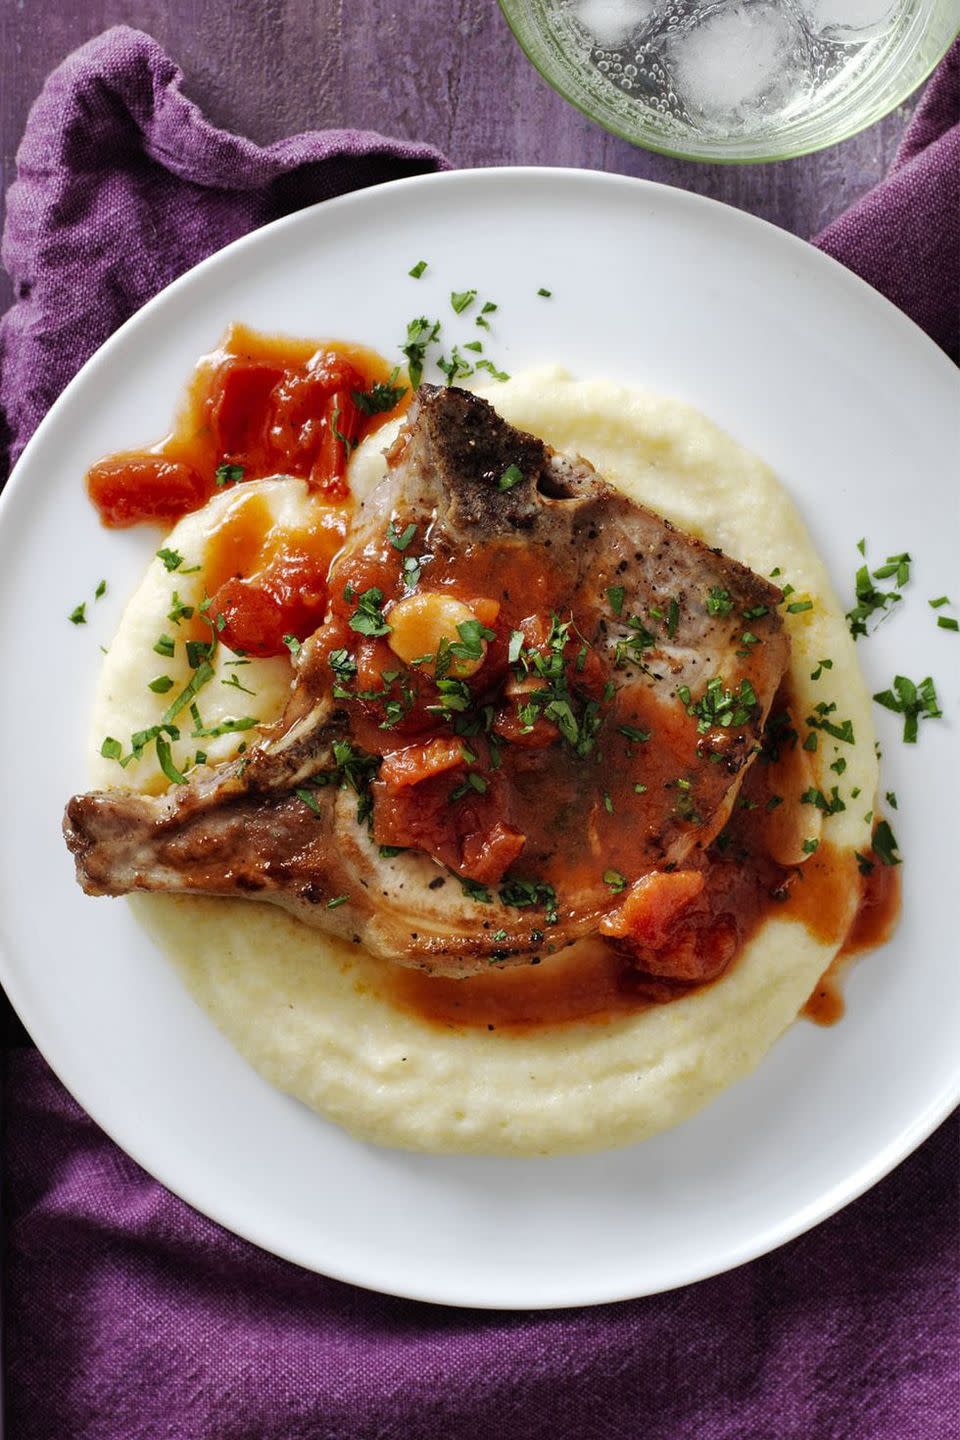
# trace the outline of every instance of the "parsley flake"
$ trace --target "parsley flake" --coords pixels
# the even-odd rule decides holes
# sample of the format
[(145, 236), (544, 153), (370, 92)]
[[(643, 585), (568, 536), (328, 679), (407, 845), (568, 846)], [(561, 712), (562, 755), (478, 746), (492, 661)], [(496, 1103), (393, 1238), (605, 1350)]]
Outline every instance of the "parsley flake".
[(357, 608), (348, 623), (351, 629), (361, 634), (372, 637), (384, 635), (390, 632), (390, 626), (384, 619), (381, 608), (383, 597), (382, 591), (376, 587), (370, 587), (358, 597)]
[(917, 743), (919, 719), (940, 718), (942, 714), (933, 681), (929, 676), (916, 683), (898, 674), (894, 679), (892, 688), (874, 695), (873, 699), (882, 706), (904, 716), (904, 726), (902, 738), (905, 743)]
[(218, 487), (222, 487), (228, 484), (238, 482), (244, 478), (245, 468), (241, 464), (223, 463), (216, 467), (215, 474), (215, 482)]

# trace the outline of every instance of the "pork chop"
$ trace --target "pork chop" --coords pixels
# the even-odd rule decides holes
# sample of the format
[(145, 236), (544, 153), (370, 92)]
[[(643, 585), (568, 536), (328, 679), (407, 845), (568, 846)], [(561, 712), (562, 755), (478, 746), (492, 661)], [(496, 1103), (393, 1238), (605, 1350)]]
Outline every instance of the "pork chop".
[(245, 897), (279, 904), (306, 923), (358, 943), (389, 960), (442, 973), (468, 974), (494, 963), (520, 963), (598, 931), (622, 937), (637, 896), (649, 894), (651, 876), (694, 870), (729, 815), (790, 655), (774, 585), (614, 490), (584, 459), (566, 457), (505, 422), (487, 402), (460, 389), (422, 386), (388, 458), (388, 475), (365, 502), (346, 546), (330, 569), (327, 619), (299, 651), (289, 703), (280, 721), (245, 755), (224, 765), (199, 767), (159, 799), (119, 789), (76, 796), (67, 805), (64, 830), (86, 893), (109, 896), (139, 890)]

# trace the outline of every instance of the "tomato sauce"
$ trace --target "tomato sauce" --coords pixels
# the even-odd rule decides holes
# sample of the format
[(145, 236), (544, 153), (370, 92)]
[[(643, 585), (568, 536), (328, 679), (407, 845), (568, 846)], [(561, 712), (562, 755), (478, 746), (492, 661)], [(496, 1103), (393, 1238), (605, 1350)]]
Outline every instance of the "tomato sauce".
[[(88, 492), (105, 525), (117, 529), (141, 523), (168, 524), (202, 506), (214, 493), (242, 488), (244, 482), (282, 473), (304, 479), (315, 501), (316, 521), (307, 532), (269, 546), (267, 506), (233, 511), (207, 556), (206, 586), (224, 643), (251, 655), (284, 654), (286, 635), (302, 640), (321, 624), (326, 603), (326, 571), (344, 537), (352, 510), (346, 476), (348, 457), (358, 443), (408, 406), (409, 394), (380, 355), (354, 344), (294, 340), (260, 335), (242, 326), (233, 326), (218, 349), (199, 362), (172, 432), (152, 448), (108, 457), (92, 466), (86, 478)], [(384, 407), (369, 413), (355, 398), (359, 394)]]
[(845, 1011), (842, 982), (851, 959), (864, 951), (878, 947), (890, 939), (898, 923), (901, 903), (900, 867), (882, 864), (872, 853), (867, 857), (873, 868), (861, 881), (860, 900), (855, 916), (838, 954), (813, 991), (801, 1013), (818, 1025), (830, 1025), (841, 1019)]

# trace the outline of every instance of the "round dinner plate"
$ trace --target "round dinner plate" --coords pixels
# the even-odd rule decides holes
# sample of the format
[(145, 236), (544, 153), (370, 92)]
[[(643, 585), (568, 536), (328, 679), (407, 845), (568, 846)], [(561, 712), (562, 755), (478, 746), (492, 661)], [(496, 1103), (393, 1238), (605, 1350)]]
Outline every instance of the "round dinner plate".
[[(0, 508), (1, 711), (0, 978), (40, 1049), (77, 1099), (128, 1154), (195, 1208), (275, 1254), (334, 1277), (413, 1298), (482, 1307), (554, 1307), (635, 1297), (695, 1281), (770, 1251), (852, 1200), (917, 1146), (958, 1099), (955, 830), (960, 812), (954, 724), (960, 695), (960, 636), (938, 627), (928, 599), (957, 591), (957, 375), (945, 357), (901, 314), (838, 264), (776, 228), (707, 199), (648, 183), (590, 172), (519, 169), (460, 172), (403, 181), (328, 202), (266, 227), (201, 264), (136, 314), (90, 361), (52, 409), (18, 464)], [(903, 918), (893, 941), (862, 959), (847, 977), (847, 1016), (830, 1030), (796, 1022), (753, 1074), (677, 1129), (629, 1149), (584, 1157), (520, 1160), (410, 1154), (363, 1144), (260, 1080), (194, 1004), (123, 903), (82, 896), (59, 829), (65, 799), (85, 786), (84, 745), (100, 654), (157, 543), (155, 530), (105, 531), (84, 493), (84, 468), (103, 453), (150, 443), (165, 433), (196, 359), (236, 320), (269, 332), (359, 340), (398, 360), (410, 317), (437, 314), (456, 333), (449, 292), (474, 287), (498, 303), (486, 352), (507, 371), (557, 361), (581, 377), (610, 376), (689, 401), (772, 464), (800, 507), (843, 599), (850, 600), (862, 536), (873, 564), (906, 549), (914, 559), (904, 603), (858, 648), (871, 690), (886, 689), (895, 673), (937, 681), (945, 718), (921, 724), (918, 745), (902, 745), (898, 717), (878, 711), (883, 784), (900, 802), (892, 818), (904, 858)], [(89, 624), (74, 627), (66, 617), (85, 598)], [(407, 272), (421, 258), (430, 266), (419, 281)]]

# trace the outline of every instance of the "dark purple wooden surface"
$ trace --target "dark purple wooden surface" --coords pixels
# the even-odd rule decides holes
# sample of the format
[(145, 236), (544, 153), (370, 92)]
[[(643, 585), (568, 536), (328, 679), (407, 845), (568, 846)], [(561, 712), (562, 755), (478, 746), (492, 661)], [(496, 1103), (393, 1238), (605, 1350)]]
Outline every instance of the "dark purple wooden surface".
[[(316, 0), (4, 0), (0, 0), (0, 150), (3, 192), (13, 178), (15, 153), (29, 108), (50, 69), (75, 46), (121, 20), (151, 32), (184, 67), (186, 90), (215, 122), (265, 143), (304, 128), (349, 125), (432, 141), (460, 166), (526, 163), (581, 166), (652, 178), (718, 198), (809, 237), (879, 179), (893, 156), (910, 107), (905, 107), (862, 135), (818, 155), (761, 167), (702, 166), (648, 154), (608, 135), (550, 91), (516, 45), (494, 0)], [(9, 283), (0, 276), (0, 310), (10, 302)]]

